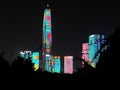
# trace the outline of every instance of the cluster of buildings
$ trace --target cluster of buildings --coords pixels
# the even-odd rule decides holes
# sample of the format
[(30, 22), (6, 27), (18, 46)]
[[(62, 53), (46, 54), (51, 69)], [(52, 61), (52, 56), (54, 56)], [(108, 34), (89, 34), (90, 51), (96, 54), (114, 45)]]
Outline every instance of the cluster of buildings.
[[(86, 43), (83, 43), (82, 46), (82, 59), (86, 62), (88, 62), (91, 66), (95, 68), (97, 63), (98, 63), (98, 62), (100, 55), (100, 53), (104, 50), (102, 49), (106, 50), (107, 47), (105, 46), (104, 48), (103, 45), (105, 44), (106, 40), (107, 37), (104, 35), (96, 34), (91, 35), (89, 36), (89, 40), (88, 41), (90, 42)], [(84, 67), (84, 62), (82, 62), (82, 67)]]
[[(42, 68), (43, 71), (46, 71), (54, 73), (60, 73), (61, 71), (61, 57), (59, 56), (55, 56), (51, 54), (52, 52), (52, 31), (51, 16), (51, 11), (48, 4), (47, 3), (47, 7), (44, 11), (43, 24), (42, 42), (42, 53), (41, 53), (37, 51), (31, 52), (33, 51), (22, 51), (20, 52), (20, 56), (26, 60), (28, 59), (32, 60), (32, 62), (34, 65), (34, 69), (35, 71), (39, 69), (40, 68)], [(65, 56), (64, 59), (64, 73), (71, 73), (72, 75), (73, 71), (73, 56)]]
[[(55, 56), (48, 54), (46, 54), (45, 58), (47, 59), (42, 60), (44, 59), (40, 58), (41, 54), (40, 56), (40, 52), (25, 51), (21, 51), (23, 52), (20, 52), (20, 56), (24, 59), (27, 60), (31, 60), (34, 65), (34, 69), (35, 71), (39, 69), (40, 68), (42, 68), (43, 71), (46, 71), (54, 73), (61, 73), (61, 67), (62, 69), (61, 62), (61, 57), (59, 56)], [(67, 73), (72, 74), (73, 72), (73, 56), (64, 56), (64, 73)]]
[[(24, 59), (28, 59), (30, 58), (34, 64), (34, 69), (35, 71), (39, 69), (40, 68), (42, 68), (43, 71), (46, 71), (54, 73), (61, 73), (61, 56), (56, 56), (52, 55), (52, 32), (51, 15), (51, 8), (50, 10), (49, 5), (47, 5), (47, 7), (44, 11), (43, 25), (42, 42), (42, 47), (41, 51), (42, 53), (35, 51), (37, 52), (28, 51), (24, 51), (20, 52), (20, 56), (24, 58)], [(99, 51), (101, 49), (101, 45), (105, 43), (105, 38), (107, 38), (103, 35), (95, 34), (94, 35), (90, 35), (89, 38), (89, 42), (87, 43), (83, 43), (82, 46), (82, 59), (89, 63), (92, 67), (95, 67), (97, 62), (98, 62), (100, 54)], [(64, 66), (63, 64), (64, 71), (62, 72), (72, 74), (73, 72), (73, 58), (75, 57), (71, 56), (64, 56), (63, 60), (64, 62)], [(84, 62), (80, 62), (82, 63), (82, 67), (84, 67)]]

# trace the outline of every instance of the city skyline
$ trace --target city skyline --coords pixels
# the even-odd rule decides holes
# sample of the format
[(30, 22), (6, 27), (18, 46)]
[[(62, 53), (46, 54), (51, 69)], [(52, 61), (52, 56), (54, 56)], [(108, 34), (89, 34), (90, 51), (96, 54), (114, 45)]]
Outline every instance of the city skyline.
[[(53, 40), (53, 44), (52, 48), (54, 55), (64, 56), (67, 55), (79, 56), (80, 57), (82, 49), (82, 43), (87, 42), (88, 42), (88, 38), (87, 37), (92, 34), (105, 34), (109, 35), (114, 31), (113, 28), (114, 27), (118, 25), (119, 25), (119, 20), (120, 18), (116, 17), (115, 18), (116, 14), (113, 13), (113, 12), (120, 14), (117, 10), (113, 11), (115, 8), (112, 8), (112, 2), (108, 4), (106, 2), (97, 4), (91, 4), (87, 2), (81, 2), (78, 0), (71, 0), (67, 1), (61, 0), (63, 1), (51, 1), (50, 4), (52, 16), (52, 22)], [(16, 54), (23, 50), (27, 49), (28, 50), (35, 50), (41, 46), (42, 38), (42, 30), (43, 12), (45, 8), (45, 5), (44, 0), (41, 0), (41, 2), (39, 1), (35, 3), (23, 4), (2, 4), (1, 7), (3, 8), (1, 16), (1, 20), (0, 22), (2, 26), (1, 28), (0, 26), (1, 31), (0, 36), (1, 34), (1, 40), (0, 38), (1, 43), (0, 48), (9, 52), (9, 53), (13, 51), (15, 55)], [(118, 21), (113, 24), (112, 22), (117, 20), (118, 20)], [(112, 16), (113, 16), (115, 17), (113, 19)]]

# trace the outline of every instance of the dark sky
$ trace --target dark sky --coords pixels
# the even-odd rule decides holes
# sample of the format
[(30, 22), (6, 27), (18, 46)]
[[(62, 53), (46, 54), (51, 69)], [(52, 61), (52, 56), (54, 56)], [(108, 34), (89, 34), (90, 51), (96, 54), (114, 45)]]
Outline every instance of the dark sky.
[[(98, 1), (98, 0), (92, 2), (92, 0), (48, 0), (50, 4), (51, 8), (52, 16), (52, 21), (53, 47), (53, 51), (54, 55), (63, 55), (61, 56), (67, 55), (80, 56), (81, 54), (81, 46), (83, 42), (88, 42), (88, 36), (95, 33), (99, 34), (105, 34), (109, 35), (114, 31), (113, 28), (120, 25), (120, 10), (119, 5), (117, 2), (116, 4), (111, 1), (106, 1), (102, 2), (102, 0)], [(40, 47), (41, 46), (42, 34), (43, 13), (45, 8), (45, 0), (37, 0), (39, 1), (29, 2), (10, 2), (0, 3), (0, 51), (5, 50), (6, 51), (6, 55), (11, 53), (12, 52), (13, 52), (13, 56), (17, 55), (19, 51), (24, 50), (34, 50)]]

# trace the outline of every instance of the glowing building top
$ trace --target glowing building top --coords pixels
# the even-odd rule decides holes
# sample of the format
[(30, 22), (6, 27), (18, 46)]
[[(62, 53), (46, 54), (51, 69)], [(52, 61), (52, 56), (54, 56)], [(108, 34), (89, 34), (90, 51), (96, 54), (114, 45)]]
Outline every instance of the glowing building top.
[(49, 4), (47, 4), (47, 8), (49, 8)]

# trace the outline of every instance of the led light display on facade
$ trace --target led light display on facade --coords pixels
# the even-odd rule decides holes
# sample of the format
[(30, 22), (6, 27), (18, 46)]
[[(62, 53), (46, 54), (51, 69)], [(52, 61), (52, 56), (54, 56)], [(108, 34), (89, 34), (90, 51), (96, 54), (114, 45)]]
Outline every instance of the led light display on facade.
[(82, 46), (82, 59), (83, 59), (87, 62), (89, 59), (89, 44), (87, 43), (83, 43)]
[(53, 66), (52, 72), (59, 73), (60, 73), (61, 68), (60, 57), (61, 56), (54, 56), (53, 63), (52, 64), (52, 68)]
[[(50, 62), (51, 64), (51, 55), (52, 41), (52, 37), (51, 24), (51, 10), (48, 8), (47, 7), (44, 11), (43, 27), (43, 32), (42, 37), (43, 35), (42, 41), (43, 39), (42, 44), (43, 44), (42, 48), (42, 52), (43, 58), (42, 57), (43, 61), (43, 64), (44, 70), (50, 71), (51, 72), (50, 68), (51, 70), (51, 67), (49, 67)], [(50, 56), (46, 56), (49, 55), (50, 55)]]
[(23, 59), (30, 59), (31, 57), (31, 51), (22, 51), (21, 50), (20, 55)]
[(39, 69), (39, 52), (32, 52), (32, 62), (34, 65), (34, 70), (37, 71), (35, 70)]
[(73, 72), (73, 56), (64, 56), (64, 73), (72, 74)]
[(100, 55), (100, 51), (102, 44), (103, 44), (107, 41), (105, 39), (107, 38), (103, 35), (95, 34), (92, 35), (90, 35), (89, 38), (89, 60), (90, 64), (92, 67), (96, 67), (96, 65), (99, 59)]
[(51, 68), (50, 63), (51, 55), (50, 54), (46, 54), (46, 58), (45, 65), (45, 70), (49, 72), (51, 72)]
[[(87, 43), (83, 43), (82, 46), (82, 59), (86, 61), (85, 62), (88, 62), (89, 58), (89, 44)], [(84, 63), (83, 61), (82, 63), (82, 67), (84, 67)]]

